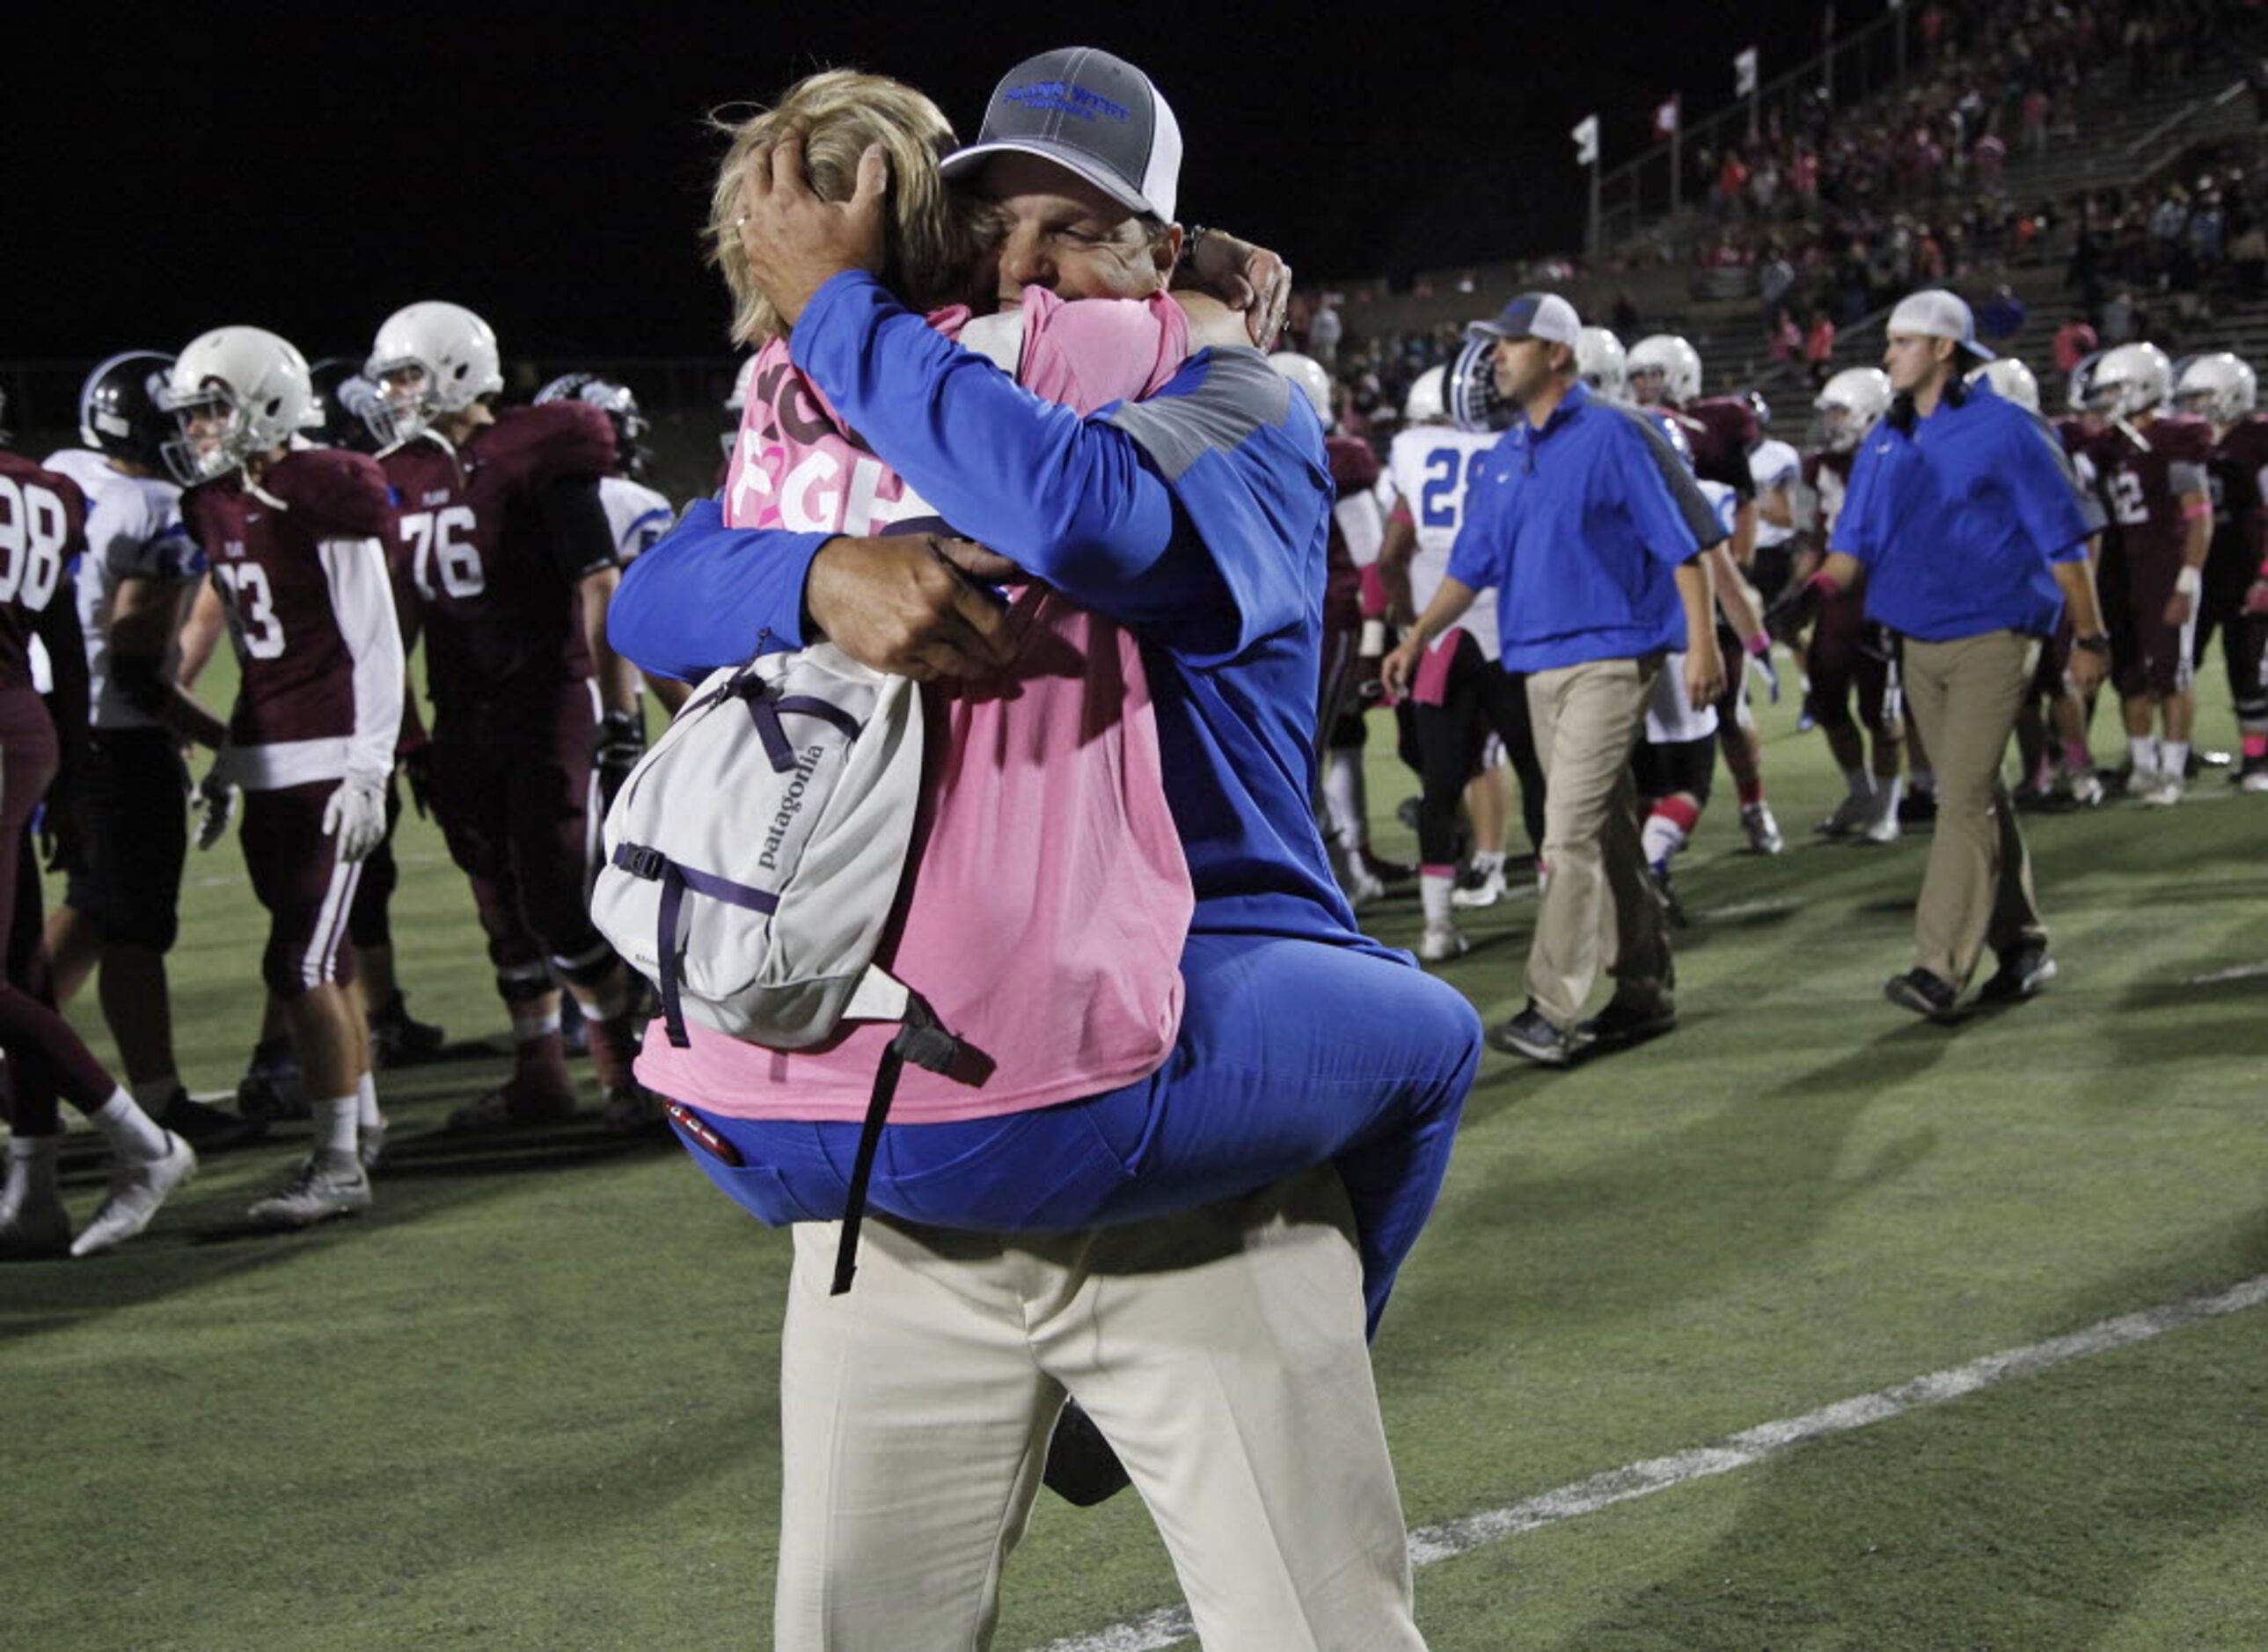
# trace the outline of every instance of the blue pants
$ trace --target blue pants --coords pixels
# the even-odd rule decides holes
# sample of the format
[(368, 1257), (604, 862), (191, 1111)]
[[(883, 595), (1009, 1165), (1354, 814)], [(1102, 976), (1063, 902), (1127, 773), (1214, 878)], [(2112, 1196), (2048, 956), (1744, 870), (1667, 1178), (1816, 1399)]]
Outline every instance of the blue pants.
[[(1186, 1002), (1177, 1045), (1151, 1076), (1082, 1101), (974, 1121), (886, 1126), (870, 1183), (868, 1208), (919, 1224), (983, 1231), (1070, 1230), (1143, 1221), (1248, 1193), (1326, 1161), (1341, 1171), (1356, 1217), (1369, 1326), (1373, 1334), (1396, 1274), (1434, 1205), (1480, 1054), (1481, 1024), (1472, 1007), (1447, 984), (1376, 951), (1269, 936), (1191, 936), (1182, 957)], [(751, 1120), (703, 1114), (743, 1159), (737, 1168), (679, 1132), (696, 1163), (733, 1199), (769, 1225), (841, 1218), (859, 1132), (858, 1123)]]

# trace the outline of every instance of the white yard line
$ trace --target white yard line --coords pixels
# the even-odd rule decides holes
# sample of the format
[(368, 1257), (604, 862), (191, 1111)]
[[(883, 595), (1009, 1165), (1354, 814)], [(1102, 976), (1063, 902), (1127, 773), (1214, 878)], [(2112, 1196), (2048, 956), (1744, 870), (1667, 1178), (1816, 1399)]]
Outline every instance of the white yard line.
[[(2079, 1359), (2145, 1341), (2175, 1329), (2268, 1303), (2268, 1274), (2214, 1295), (2180, 1301), (2103, 1321), (2072, 1333), (1984, 1357), (1799, 1415), (1767, 1422), (1708, 1445), (1623, 1466), (1504, 1508), (1482, 1512), (1410, 1533), (1410, 1555), (1415, 1567), (1453, 1559), (1511, 1537), (1689, 1482), (1751, 1465), (1807, 1442), (1867, 1426)], [(1187, 1608), (1176, 1606), (1052, 1643), (1042, 1652), (1153, 1652), (1177, 1645), (1195, 1634)]]

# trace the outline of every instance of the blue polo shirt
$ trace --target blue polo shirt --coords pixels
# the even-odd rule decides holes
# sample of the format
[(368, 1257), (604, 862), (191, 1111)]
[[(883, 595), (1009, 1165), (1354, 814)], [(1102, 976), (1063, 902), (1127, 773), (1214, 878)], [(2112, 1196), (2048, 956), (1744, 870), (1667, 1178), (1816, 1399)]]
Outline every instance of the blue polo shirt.
[(2002, 399), (1982, 383), (1969, 386), (1961, 406), (1945, 402), (1904, 430), (1879, 422), (1861, 444), (1830, 548), (1852, 556), (1867, 567), (1866, 607), (1868, 617), (1918, 640), (1938, 642), (2006, 629), (2043, 637), (2054, 630), (2063, 601), (2051, 565), (2083, 560), (2092, 526), (2080, 488), (2054, 431), (2036, 415)]
[(1706, 499), (1653, 419), (1633, 408), (1599, 400), (1579, 381), (1539, 430), (1521, 419), (1489, 452), (1469, 483), (1463, 524), (1451, 550), (1447, 574), (1476, 591), (1496, 586), (1503, 668), (1522, 673), (1685, 647), (1689, 637), (1673, 570), (1727, 535)]

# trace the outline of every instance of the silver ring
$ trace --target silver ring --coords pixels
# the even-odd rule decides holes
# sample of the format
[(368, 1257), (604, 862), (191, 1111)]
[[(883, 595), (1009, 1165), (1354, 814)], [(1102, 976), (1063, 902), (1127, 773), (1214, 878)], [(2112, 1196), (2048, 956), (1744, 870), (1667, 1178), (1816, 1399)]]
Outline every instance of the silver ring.
[(744, 213), (737, 215), (733, 222), (736, 228), (744, 226), (747, 221), (747, 215)]

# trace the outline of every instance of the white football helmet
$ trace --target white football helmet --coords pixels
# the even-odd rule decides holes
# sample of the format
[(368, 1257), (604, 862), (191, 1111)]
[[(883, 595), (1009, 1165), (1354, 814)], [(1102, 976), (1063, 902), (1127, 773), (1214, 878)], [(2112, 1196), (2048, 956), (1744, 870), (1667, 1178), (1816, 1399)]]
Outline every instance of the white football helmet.
[(752, 388), (757, 357), (751, 355), (743, 358), (736, 370), (732, 387), (723, 405), (724, 409), (732, 418), (732, 424), (719, 435), (725, 459), (730, 460), (736, 452), (740, 424)]
[(1406, 426), (1447, 423), (1448, 416), (1445, 387), (1447, 366), (1437, 365), (1427, 369), (1414, 381), (1405, 399), (1402, 415)]
[(504, 387), (496, 334), (482, 318), (460, 305), (427, 300), (396, 311), (379, 329), (364, 373), (381, 390), (383, 426), (373, 430), (383, 446), (394, 446), (423, 430), (436, 415), (463, 410), (485, 395), (500, 393)]
[(1269, 356), (1269, 363), (1278, 375), (1297, 386), (1307, 399), (1326, 432), (1331, 431), (1336, 426), (1335, 387), (1329, 371), (1310, 356), (1297, 352), (1281, 351)]
[(2176, 385), (2175, 400), (2179, 410), (2205, 417), (2215, 425), (2231, 425), (2257, 409), (2257, 383), (2254, 369), (2236, 355), (2224, 351), (2196, 356), (2182, 370)]
[(1965, 375), (1965, 383), (1987, 383), (1999, 397), (2036, 414), (2042, 411), (2038, 382), (2032, 371), (2019, 359), (2003, 356), (1978, 366)]
[(2170, 399), (2173, 391), (2171, 364), (2165, 352), (2154, 344), (2140, 342), (2121, 345), (2103, 352), (2095, 367), (2087, 394), (2092, 408), (2110, 418), (2127, 418), (2141, 413), (2154, 413)]
[(1629, 393), (1642, 406), (1662, 400), (1682, 405), (1701, 397), (1704, 369), (1697, 349), (1682, 335), (1658, 334), (1647, 336), (1628, 349), (1625, 366)]
[(227, 474), (260, 453), (284, 447), (299, 430), (320, 427), (321, 416), (307, 363), (294, 345), (271, 332), (248, 326), (230, 326), (204, 333), (180, 352), (158, 394), (161, 406), (173, 415), (179, 435), (163, 447), (166, 466), (183, 486)]
[(1829, 378), (1813, 404), (1818, 417), (1818, 442), (1830, 452), (1851, 452), (1889, 408), (1893, 393), (1888, 375), (1879, 368), (1861, 367), (1841, 371)]
[(1626, 352), (1617, 335), (1608, 328), (1586, 326), (1580, 329), (1575, 348), (1575, 360), (1578, 375), (1596, 393), (1612, 400), (1624, 400), (1627, 395)]

